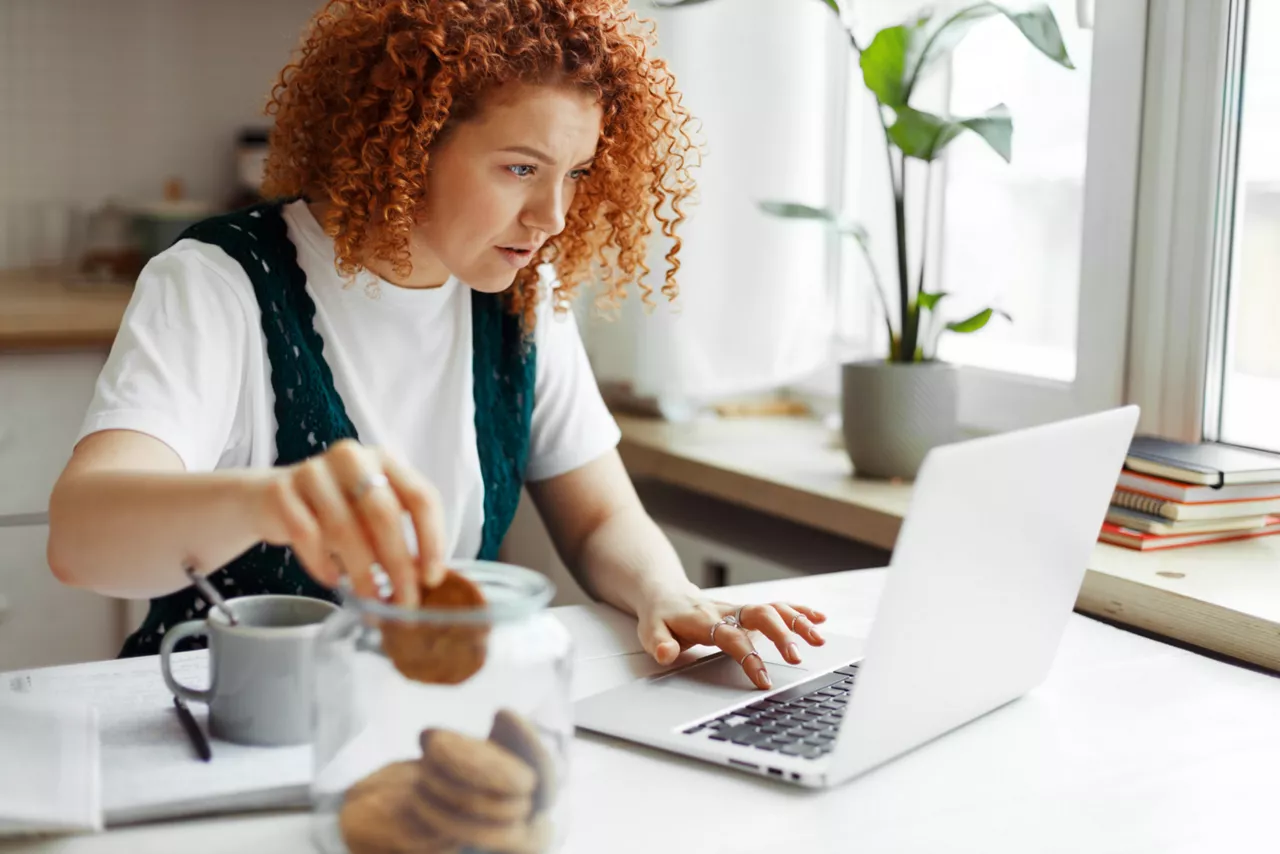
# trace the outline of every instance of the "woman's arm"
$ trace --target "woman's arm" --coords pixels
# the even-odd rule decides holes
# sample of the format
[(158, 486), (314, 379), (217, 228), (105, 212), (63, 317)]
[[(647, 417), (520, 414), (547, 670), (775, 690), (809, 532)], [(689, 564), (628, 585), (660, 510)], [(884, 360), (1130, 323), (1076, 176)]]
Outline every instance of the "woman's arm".
[(110, 430), (91, 434), (80, 442), (54, 489), (50, 503), (49, 565), (61, 582), (112, 596), (146, 598), (168, 594), (189, 584), (182, 570), (187, 562), (206, 572), (222, 565), (259, 540), (259, 520), (255, 517), (256, 493), (261, 492), (262, 474), (247, 470), (225, 473), (187, 474), (178, 455), (163, 442), (144, 434), (127, 430)]
[[(120, 597), (146, 598), (167, 594), (187, 585), (184, 564), (209, 573), (260, 541), (291, 546), (308, 573), (323, 585), (335, 586), (340, 568), (349, 572), (359, 593), (376, 596), (376, 585), (368, 570), (376, 560), (391, 577), (400, 603), (416, 605), (419, 581), (434, 585), (443, 575), (443, 519), (438, 495), (428, 482), (384, 453), (345, 440), (298, 465), (261, 470), (245, 469), (208, 473), (187, 473), (176, 453), (158, 439), (129, 430), (108, 430), (88, 435), (76, 448), (51, 497), (48, 560), (55, 575), (66, 584)], [(412, 557), (402, 526), (405, 511), (411, 514), (421, 554)]]
[(527, 484), (529, 491), (564, 563), (588, 594), (634, 616), (642, 604), (663, 590), (697, 590), (688, 578), (671, 543), (646, 512), (616, 451), (611, 451), (594, 461), (557, 477)]
[(574, 471), (527, 485), (563, 561), (589, 594), (639, 618), (637, 630), (644, 649), (663, 665), (674, 661), (683, 647), (713, 642), (735, 658), (760, 688), (771, 688), (766, 666), (753, 651), (750, 635), (732, 625), (739, 620), (745, 629), (763, 632), (791, 663), (800, 663), (797, 639), (816, 645), (824, 642), (815, 626), (826, 618), (817, 611), (800, 605), (782, 603), (740, 606), (709, 599), (688, 579), (671, 544), (644, 509), (615, 449)]

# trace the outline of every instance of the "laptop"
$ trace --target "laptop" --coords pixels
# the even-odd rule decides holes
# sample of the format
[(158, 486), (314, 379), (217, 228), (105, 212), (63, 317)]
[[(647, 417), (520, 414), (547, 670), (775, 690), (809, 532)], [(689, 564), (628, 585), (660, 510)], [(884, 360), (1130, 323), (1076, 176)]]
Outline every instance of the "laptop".
[[(1021, 697), (1046, 677), (1069, 618), (1137, 422), (1138, 407), (1128, 406), (1044, 425), (937, 447), (924, 460), (893, 552), (872, 628), (865, 642), (824, 631), (824, 647), (803, 647), (800, 666), (788, 665), (763, 635), (755, 638), (775, 687), (767, 692), (752, 687), (736, 661), (720, 652), (583, 699), (575, 704), (576, 725), (581, 728), (806, 787), (828, 787), (845, 782)], [(831, 614), (833, 609), (816, 600), (808, 603)]]

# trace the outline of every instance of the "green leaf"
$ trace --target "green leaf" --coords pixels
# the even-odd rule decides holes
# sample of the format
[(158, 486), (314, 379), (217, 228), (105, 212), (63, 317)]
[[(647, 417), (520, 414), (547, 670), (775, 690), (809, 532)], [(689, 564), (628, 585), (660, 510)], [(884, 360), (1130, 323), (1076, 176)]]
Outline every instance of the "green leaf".
[(999, 104), (982, 116), (959, 119), (950, 119), (908, 107), (897, 108), (895, 121), (888, 131), (893, 143), (907, 156), (926, 161), (934, 161), (949, 143), (967, 129), (977, 133), (1007, 162), (1011, 159), (1012, 121), (1005, 105)]
[(918, 27), (900, 25), (880, 30), (859, 57), (859, 61), (865, 84), (875, 95), (880, 104), (892, 107), (905, 105), (909, 95), (906, 70), (907, 55)]
[(759, 201), (758, 205), (760, 209), (767, 213), (783, 218), (813, 220), (826, 222), (840, 233), (850, 235), (861, 241), (866, 241), (867, 231), (857, 223), (841, 219), (832, 211), (798, 203), (773, 201)]
[(932, 293), (921, 291), (917, 297), (917, 301), (920, 308), (927, 310), (933, 310), (941, 299), (949, 294), (946, 292), (940, 292)]
[(1074, 68), (1052, 11), (1047, 4), (1040, 3), (1024, 11), (1015, 12), (995, 3), (983, 2), (964, 8), (945, 18), (922, 17), (914, 22), (884, 29), (877, 34), (860, 59), (865, 84), (883, 105), (896, 108), (908, 105), (911, 94), (924, 73), (937, 62), (947, 56), (975, 24), (1000, 14), (1014, 24), (1030, 44), (1052, 60), (1067, 68)]
[(837, 0), (820, 0), (823, 2), (836, 13), (838, 17), (841, 13), (841, 11)]
[(994, 314), (998, 314), (1008, 320), (1012, 319), (1007, 312), (997, 309), (987, 308), (969, 317), (959, 321), (950, 322), (946, 324), (946, 329), (960, 333), (971, 333), (984, 327)]

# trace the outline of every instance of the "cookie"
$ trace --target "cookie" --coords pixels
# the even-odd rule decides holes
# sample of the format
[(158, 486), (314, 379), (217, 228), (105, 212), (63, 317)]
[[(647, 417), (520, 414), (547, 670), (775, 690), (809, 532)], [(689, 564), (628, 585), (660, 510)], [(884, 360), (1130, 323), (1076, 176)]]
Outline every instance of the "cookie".
[[(435, 684), (459, 684), (481, 670), (487, 654), (488, 625), (483, 623), (412, 622), (397, 620), (384, 620), (381, 625), (383, 650), (402, 674), (417, 681)], [(443, 582), (434, 588), (423, 587), (419, 593), (422, 609), (471, 609), (485, 605), (483, 593), (473, 582), (453, 571), (448, 571)]]
[(467, 812), (459, 812), (437, 798), (420, 786), (416, 798), (412, 799), (411, 808), (416, 819), (439, 835), (452, 839), (471, 849), (481, 849), (487, 852), (524, 852), (531, 843), (532, 826), (524, 821), (487, 821)]
[(422, 773), (422, 764), (414, 759), (392, 763), (377, 769), (354, 783), (347, 789), (344, 800), (349, 802), (373, 791), (381, 789), (390, 789), (409, 790)]
[(426, 795), (453, 811), (484, 822), (499, 823), (523, 822), (529, 819), (532, 812), (532, 798), (527, 795), (496, 796), (477, 789), (461, 786), (447, 776), (428, 773), (423, 773), (415, 777), (415, 785)]
[(420, 769), (404, 769), (405, 763), (395, 763), (375, 772), (350, 788), (338, 816), (339, 829), (344, 842), (352, 854), (458, 854), (460, 846), (455, 840), (418, 821), (412, 804), (419, 799), (411, 781), (419, 775)]
[(490, 740), (502, 746), (520, 758), (534, 770), (537, 780), (532, 798), (532, 807), (534, 814), (542, 813), (548, 808), (555, 795), (557, 782), (554, 760), (542, 741), (536, 729), (529, 721), (510, 710), (503, 709), (496, 712), (489, 736)]
[(423, 756), (424, 774), (439, 777), (461, 790), (473, 790), (496, 798), (531, 797), (538, 781), (534, 770), (520, 758), (501, 745), (448, 730), (439, 730), (431, 734)]

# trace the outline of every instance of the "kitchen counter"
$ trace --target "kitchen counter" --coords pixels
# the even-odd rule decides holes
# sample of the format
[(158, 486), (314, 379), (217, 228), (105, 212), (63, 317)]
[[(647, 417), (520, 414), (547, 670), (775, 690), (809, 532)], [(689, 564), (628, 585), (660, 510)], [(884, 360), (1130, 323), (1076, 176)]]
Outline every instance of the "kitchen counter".
[(55, 272), (31, 270), (0, 270), (0, 351), (23, 351), (61, 349), (108, 349), (113, 342), (126, 307), (134, 290), (129, 282), (72, 283)]

